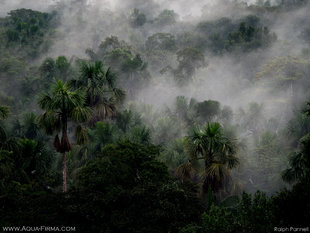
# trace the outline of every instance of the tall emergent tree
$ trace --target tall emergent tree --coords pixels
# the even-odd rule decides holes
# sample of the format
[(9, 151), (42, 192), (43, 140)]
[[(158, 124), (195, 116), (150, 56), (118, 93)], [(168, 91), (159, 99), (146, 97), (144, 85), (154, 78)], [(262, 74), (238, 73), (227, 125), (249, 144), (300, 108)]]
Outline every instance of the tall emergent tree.
[(90, 122), (93, 126), (98, 120), (103, 120), (109, 117), (115, 116), (118, 108), (120, 104), (123, 100), (125, 96), (125, 92), (123, 90), (116, 87), (116, 76), (109, 67), (106, 72), (103, 67), (103, 63), (100, 61), (96, 61), (94, 64), (86, 62), (81, 64), (80, 73), (80, 77), (76, 80), (71, 80), (70, 84), (74, 87), (84, 90), (86, 94), (86, 99), (85, 104), (92, 108)]
[[(290, 183), (297, 182), (295, 181), (308, 180), (309, 182), (310, 172), (310, 134), (308, 133), (302, 137), (299, 141), (299, 151), (294, 152), (291, 156), (289, 160), (289, 163), (290, 167), (283, 171), (282, 176), (283, 180)], [(307, 102), (307, 107), (304, 111), (305, 114), (309, 117), (310, 117), (310, 102)]]
[[(39, 98), (38, 103), (39, 105), (44, 111), (38, 118), (39, 125), (45, 130), (47, 134), (52, 134), (56, 133), (54, 140), (54, 146), (57, 152), (63, 153), (63, 192), (67, 191), (66, 159), (66, 152), (70, 151), (71, 147), (68, 136), (68, 122), (71, 121), (77, 123), (75, 135), (79, 144), (81, 144), (87, 141), (87, 134), (82, 124), (80, 123), (87, 121), (90, 115), (91, 111), (89, 107), (85, 107), (86, 94), (80, 90), (71, 90), (67, 82), (63, 83), (62, 81), (58, 80), (52, 87), (50, 92), (42, 94)], [(61, 141), (59, 135), (61, 132)]]
[(180, 177), (189, 177), (192, 173), (197, 164), (198, 160), (204, 160), (203, 191), (206, 192), (210, 189), (214, 192), (218, 192), (222, 188), (229, 177), (229, 171), (237, 166), (239, 162), (237, 157), (235, 156), (237, 147), (235, 142), (231, 138), (226, 137), (220, 124), (216, 122), (212, 122), (207, 124), (203, 130), (199, 129), (193, 130), (192, 134), (186, 138), (186, 148), (188, 152), (189, 161), (178, 168), (177, 172)]

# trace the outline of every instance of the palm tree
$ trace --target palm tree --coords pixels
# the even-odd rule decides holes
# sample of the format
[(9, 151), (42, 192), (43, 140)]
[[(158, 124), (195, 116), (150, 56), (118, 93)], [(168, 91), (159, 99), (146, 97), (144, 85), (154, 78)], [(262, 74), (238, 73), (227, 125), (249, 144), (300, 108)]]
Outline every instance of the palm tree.
[(177, 173), (180, 177), (189, 178), (196, 172), (199, 166), (198, 161), (203, 160), (204, 161), (203, 182), (203, 192), (207, 192), (210, 188), (213, 192), (218, 192), (228, 180), (230, 176), (230, 170), (238, 165), (239, 162), (236, 156), (236, 143), (224, 135), (221, 125), (216, 122), (212, 123), (208, 123), (203, 130), (197, 128), (193, 130), (192, 134), (186, 138), (185, 146), (190, 160), (183, 164), (177, 169)]
[(118, 132), (117, 126), (108, 122), (97, 122), (95, 128), (91, 130), (89, 130), (89, 134), (92, 144), (90, 147), (92, 147), (92, 154), (96, 154), (100, 152), (101, 152), (102, 148), (107, 144), (113, 143), (117, 141), (119, 137)]
[(303, 153), (294, 153), (290, 156), (289, 160), (290, 168), (288, 168), (282, 172), (282, 178), (285, 182), (292, 183), (305, 176), (305, 157)]
[(136, 126), (132, 128), (131, 131), (128, 136), (125, 136), (128, 140), (138, 144), (150, 145), (152, 139), (151, 138), (151, 133), (150, 129), (145, 126)]
[(36, 118), (37, 118), (35, 113), (31, 112), (32, 113), (26, 113), (21, 116), (23, 117), (15, 117), (12, 122), (11, 125), (12, 125), (11, 130), (14, 135), (19, 137), (22, 138), (34, 139), (38, 139), (42, 140), (43, 136), (43, 135), (39, 126)]
[(80, 75), (79, 79), (70, 81), (75, 88), (80, 88), (86, 91), (86, 104), (93, 108), (90, 122), (93, 126), (97, 121), (105, 119), (109, 117), (115, 116), (118, 106), (123, 100), (125, 95), (124, 91), (120, 89), (115, 86), (116, 80), (116, 76), (109, 67), (106, 72), (105, 72), (101, 61), (97, 61), (93, 64), (85, 62), (81, 64)]
[(289, 183), (292, 183), (307, 177), (309, 178), (310, 174), (310, 160), (309, 156), (310, 152), (310, 134), (306, 135), (300, 139), (300, 146), (301, 148), (299, 152), (295, 152), (290, 158), (289, 161), (290, 167), (287, 169), (283, 171), (282, 176), (283, 180)]
[(192, 97), (189, 101), (185, 96), (178, 96), (176, 97), (175, 106), (175, 113), (174, 115), (178, 118), (179, 118), (183, 121), (184, 121), (186, 127), (191, 126), (194, 124), (195, 107), (197, 103), (197, 101), (193, 98)]
[[(75, 135), (79, 144), (84, 143), (87, 139), (87, 135), (86, 131), (81, 123), (82, 123), (88, 120), (91, 112), (90, 108), (84, 106), (86, 98), (84, 93), (80, 90), (71, 91), (67, 82), (63, 83), (62, 81), (58, 80), (52, 87), (50, 93), (45, 93), (41, 95), (38, 101), (39, 106), (45, 111), (38, 117), (38, 122), (41, 127), (45, 130), (47, 134), (53, 134), (55, 131), (56, 133), (54, 140), (54, 146), (57, 152), (63, 153), (63, 192), (67, 191), (66, 159), (66, 152), (71, 151), (71, 146), (69, 141), (67, 132), (68, 128), (68, 123), (70, 120), (74, 122), (79, 123), (76, 129)], [(61, 141), (59, 138), (59, 134), (61, 131)]]

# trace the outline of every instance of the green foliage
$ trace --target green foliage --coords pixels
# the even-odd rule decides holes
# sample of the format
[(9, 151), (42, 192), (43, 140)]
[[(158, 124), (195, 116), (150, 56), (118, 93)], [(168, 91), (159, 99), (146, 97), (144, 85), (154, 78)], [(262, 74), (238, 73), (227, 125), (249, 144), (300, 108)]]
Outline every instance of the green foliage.
[(296, 56), (287, 56), (283, 57), (276, 57), (274, 58), (266, 64), (265, 64), (263, 68), (256, 76), (259, 78), (266, 76), (270, 76), (276, 80), (288, 83), (287, 82), (301, 79), (306, 78), (304, 77), (308, 75), (305, 73), (309, 70), (308, 69), (310, 61)]
[(4, 54), (4, 56), (1, 56), (0, 65), (0, 72), (11, 76), (16, 76), (20, 74), (25, 72), (25, 64), (21, 59), (8, 54)]
[(197, 49), (188, 47), (178, 51), (177, 54), (178, 68), (174, 71), (175, 78), (178, 82), (183, 83), (193, 78), (194, 74), (195, 76), (196, 69), (200, 68), (206, 65), (204, 56), (201, 51)]
[(273, 210), (275, 214), (276, 222), (284, 223), (290, 225), (296, 226), (298, 225), (302, 226), (306, 226), (310, 219), (310, 214), (309, 209), (310, 205), (309, 198), (310, 183), (308, 178), (303, 179), (295, 185), (293, 187), (291, 191), (285, 190), (282, 191), (273, 197), (274, 206)]
[(125, 133), (126, 133), (133, 127), (141, 125), (142, 122), (141, 117), (139, 114), (130, 110), (125, 110), (123, 111), (118, 113), (116, 117), (116, 124), (120, 130), (121, 130)]
[(99, 54), (105, 55), (105, 54), (109, 53), (113, 50), (117, 49), (118, 48), (122, 48), (128, 50), (130, 50), (130, 46), (124, 41), (119, 41), (118, 37), (116, 36), (112, 36), (105, 38), (105, 39), (99, 46)]
[(168, 145), (171, 141), (179, 136), (181, 132), (181, 130), (178, 125), (179, 123), (176, 118), (172, 117), (160, 117), (162, 118), (158, 119), (155, 125), (154, 134), (154, 139), (153, 139), (156, 144), (164, 145), (164, 144)]
[(6, 35), (7, 46), (15, 53), (19, 53), (28, 58), (32, 59), (38, 56), (42, 52), (44, 52), (49, 45), (48, 40), (44, 37), (51, 31), (52, 25), (56, 25), (55, 20), (56, 20), (55, 13), (43, 13), (35, 11), (28, 9), (20, 9), (9, 12), (9, 16), (5, 18), (4, 28)]
[[(106, 231), (119, 232), (131, 230), (129, 232), (177, 232), (179, 227), (196, 219), (199, 207), (199, 203), (193, 193), (195, 189), (190, 185), (172, 181), (168, 174), (167, 169), (163, 164), (154, 159), (159, 153), (158, 148), (151, 146), (145, 146), (126, 142), (115, 145), (106, 146), (97, 160), (89, 163), (80, 171), (79, 175), (78, 192), (80, 192), (79, 208), (84, 215), (87, 216), (85, 220), (92, 222), (95, 229), (100, 229)], [(87, 197), (87, 202), (81, 201)], [(184, 203), (191, 203), (191, 206)]]
[(196, 112), (200, 119), (200, 122), (204, 123), (211, 122), (214, 118), (214, 117), (220, 113), (220, 103), (216, 101), (210, 100), (206, 101), (200, 102), (196, 104)]
[(215, 121), (207, 124), (202, 130), (198, 128), (194, 129), (186, 139), (186, 148), (189, 159), (189, 162), (180, 166), (177, 170), (178, 176), (182, 178), (183, 174), (189, 174), (189, 178), (187, 175), (182, 179), (190, 178), (193, 172), (199, 172), (199, 168), (195, 168), (198, 161), (202, 159), (204, 163), (202, 175), (203, 183), (202, 187), (205, 194), (210, 187), (213, 192), (223, 191), (223, 194), (229, 190), (222, 189), (229, 183), (230, 170), (236, 167), (239, 163), (236, 153), (237, 148), (234, 139), (227, 138), (223, 131), (221, 125)]
[[(226, 52), (230, 52), (240, 50), (244, 52), (261, 48), (265, 48), (269, 46), (276, 40), (276, 36), (274, 33), (270, 33), (268, 27), (262, 25), (259, 18), (253, 15), (249, 15), (235, 22), (227, 18), (222, 18), (218, 20), (212, 21), (200, 22), (197, 26), (197, 35), (192, 39), (194, 44), (199, 48), (203, 50), (208, 50), (216, 54), (222, 54)], [(207, 36), (207, 39), (204, 37)]]
[(47, 133), (51, 134), (54, 132), (62, 131), (61, 147), (56, 146), (57, 151), (65, 152), (70, 150), (70, 145), (65, 141), (68, 141), (66, 135), (68, 120), (71, 118), (73, 121), (80, 122), (86, 121), (90, 115), (90, 111), (89, 107), (84, 107), (85, 99), (85, 94), (80, 90), (74, 91), (70, 90), (69, 84), (58, 80), (52, 87), (50, 93), (45, 93), (41, 95), (38, 101), (39, 106), (46, 111), (38, 117), (39, 124)]
[(40, 180), (41, 176), (45, 175), (51, 167), (54, 158), (54, 154), (51, 150), (47, 149), (43, 142), (26, 139), (24, 139), (20, 141), (20, 158), (15, 161), (19, 163), (14, 165), (16, 165), (16, 167), (24, 168), (23, 169), (28, 176), (34, 176), (40, 183)]
[(150, 79), (150, 75), (147, 69), (148, 64), (144, 61), (141, 55), (135, 51), (124, 41), (119, 41), (118, 37), (112, 36), (107, 38), (100, 44), (98, 52), (92, 55), (92, 56), (98, 59), (103, 59), (104, 63), (112, 67), (119, 75), (119, 81), (122, 85), (122, 86), (126, 91), (129, 96), (133, 96), (134, 91), (138, 89)]
[(190, 126), (193, 125), (195, 112), (195, 107), (197, 103), (198, 102), (194, 99), (193, 98), (188, 101), (184, 96), (178, 96), (177, 98), (176, 96), (175, 109), (175, 116), (183, 121), (188, 125)]
[(22, 115), (21, 119), (17, 118), (14, 119), (12, 125), (12, 129), (11, 129), (14, 134), (19, 137), (25, 137), (29, 139), (41, 139), (44, 137), (43, 136), (37, 121), (36, 120), (36, 114), (32, 113), (26, 113)]
[(174, 171), (177, 167), (184, 163), (188, 160), (185, 149), (185, 141), (182, 137), (181, 139), (177, 139), (165, 145), (164, 150), (161, 152), (160, 159), (162, 161), (169, 166), (170, 170)]
[(148, 61), (152, 68), (157, 69), (161, 69), (169, 64), (171, 64), (171, 60), (173, 59), (174, 53), (177, 49), (177, 44), (175, 38), (175, 36), (169, 33), (156, 33), (148, 37), (145, 43), (145, 47)]
[[(133, 130), (130, 131), (128, 139), (133, 142), (136, 143), (145, 145), (149, 145), (150, 144), (152, 140), (151, 139), (151, 130), (144, 126), (137, 126), (131, 129)], [(126, 139), (126, 136), (125, 137)]]
[(118, 138), (117, 139), (118, 133), (117, 128), (113, 125), (109, 123), (101, 122), (97, 122), (95, 128), (91, 130), (89, 130), (89, 134), (90, 140), (94, 145), (93, 144), (94, 151), (91, 153), (95, 154), (99, 153), (105, 145), (116, 142)]
[(65, 56), (58, 56), (55, 61), (54, 59), (49, 57), (44, 60), (39, 68), (39, 72), (41, 80), (41, 85), (47, 90), (50, 84), (50, 83), (54, 81), (54, 79), (60, 79), (64, 81), (65, 81), (71, 77), (72, 68), (70, 64)]
[(273, 203), (271, 198), (269, 198), (264, 194), (258, 191), (253, 197), (249, 194), (243, 193), (241, 199), (236, 206), (232, 207), (227, 207), (212, 205), (210, 209), (206, 212), (202, 214), (201, 219), (201, 223), (196, 225), (190, 225), (185, 228), (183, 228), (181, 232), (209, 233), (220, 233), (249, 232), (253, 233), (268, 232), (272, 232), (274, 228), (275, 219), (273, 209)]
[(0, 106), (0, 119), (6, 119), (8, 116), (10, 112), (9, 109), (9, 107), (5, 106)]
[(59, 56), (56, 60), (56, 65), (55, 63), (58, 72), (57, 75), (60, 78), (64, 80), (65, 80), (69, 77), (70, 67), (71, 65), (65, 56)]
[(45, 81), (46, 85), (49, 85), (50, 81), (51, 83), (55, 77), (56, 79), (56, 66), (55, 62), (53, 58), (46, 58), (42, 63), (39, 69), (41, 77)]
[(137, 9), (134, 9), (131, 15), (130, 16), (130, 24), (134, 27), (140, 27), (144, 25), (146, 23), (147, 19), (145, 15), (146, 14), (140, 13), (141, 12)]
[[(71, 146), (68, 135), (68, 124), (69, 120), (78, 123), (83, 123), (89, 119), (91, 112), (90, 108), (88, 106), (84, 107), (85, 101), (85, 93), (80, 90), (74, 91), (71, 90), (69, 84), (66, 82), (64, 83), (58, 79), (51, 88), (50, 93), (44, 93), (39, 97), (38, 104), (45, 112), (38, 116), (38, 124), (44, 129), (47, 134), (52, 134), (56, 132), (53, 144), (57, 152), (63, 153), (63, 192), (67, 191), (66, 162), (66, 155), (65, 153), (71, 150)], [(80, 124), (75, 127), (75, 133), (78, 143), (83, 144), (87, 142), (87, 135), (81, 124)], [(61, 140), (58, 135), (61, 131)]]
[(159, 26), (163, 26), (175, 24), (178, 17), (178, 15), (172, 10), (165, 9), (155, 18), (154, 22)]
[[(222, 107), (218, 101), (201, 99), (197, 100), (178, 95), (173, 106), (163, 110), (138, 102), (128, 106), (122, 106), (127, 90), (127, 100), (145, 100), (136, 94), (148, 84), (156, 86), (161, 83), (160, 74), (169, 71), (182, 88), (177, 90), (187, 96), (193, 91), (185, 87), (195, 78), (197, 70), (206, 66), (205, 56), (225, 55), (225, 59), (233, 59), (238, 69), (246, 65), (248, 71), (257, 70), (258, 65), (243, 59), (252, 58), (253, 52), (262, 60), (265, 54), (264, 49), (272, 45), (277, 36), (268, 28), (274, 28), (273, 21), (282, 19), (292, 10), (304, 5), (305, 0), (295, 0), (293, 4), (289, 1), (283, 1), (277, 6), (271, 6), (269, 1), (258, 1), (258, 7), (232, 3), (236, 12), (252, 12), (246, 16), (203, 21), (193, 26), (192, 21), (178, 21), (178, 15), (172, 10), (164, 10), (151, 20), (155, 12), (148, 12), (142, 3), (138, 6), (143, 10), (134, 9), (129, 18), (109, 12), (104, 20), (112, 19), (111, 27), (121, 26), (113, 32), (131, 37), (131, 45), (115, 36), (106, 37), (97, 50), (87, 49), (89, 59), (69, 58), (62, 56), (51, 58), (45, 56), (56, 51), (47, 51), (55, 39), (54, 32), (70, 33), (76, 28), (60, 28), (57, 21), (65, 11), (66, 3), (56, 4), (56, 12), (45, 13), (24, 9), (11, 11), (7, 17), (0, 19), (0, 215), (1, 225), (54, 225), (76, 226), (78, 232), (239, 232), (272, 232), (274, 226), (303, 226), (309, 223), (309, 148), (310, 134), (309, 108), (301, 113), (294, 112), (286, 129), (282, 129), (285, 117), (269, 119), (264, 117), (268, 107), (274, 104), (275, 100), (266, 98), (267, 104), (252, 103), (235, 114), (229, 106)], [(276, 57), (267, 62), (256, 76), (263, 84), (264, 93), (269, 90), (289, 90), (292, 97), (279, 100), (276, 104), (300, 103), (309, 87), (309, 64), (306, 48), (302, 56), (288, 56)], [(77, 17), (79, 26), (87, 29), (82, 12), (90, 12), (93, 8), (84, 0), (79, 0), (69, 6), (71, 10), (81, 7)], [(283, 177), (294, 184), (291, 190), (273, 194), (283, 186), (279, 171), (284, 169), (288, 152), (292, 155)], [(64, 173), (68, 171), (69, 192), (60, 196), (61, 165)], [(94, 27), (90, 38), (94, 47), (103, 31)], [(300, 37), (307, 43), (309, 39), (308, 27), (302, 27)], [(294, 44), (281, 41), (280, 49), (292, 51)], [(38, 104), (43, 111), (38, 117), (39, 109), (35, 101), (37, 93), (42, 91)], [(259, 189), (267, 193), (258, 192), (252, 195), (244, 193), (239, 196), (241, 188), (252, 193)], [(234, 140), (237, 134), (243, 139), (243, 144)], [(52, 152), (51, 145), (64, 155)], [(102, 23), (99, 17), (93, 25)], [(231, 170), (241, 163), (240, 169)], [(192, 132), (185, 137), (187, 131), (192, 128)], [(196, 192), (198, 187), (202, 187), (201, 193)], [(174, 180), (169, 174), (181, 179)], [(103, 25), (106, 31), (111, 30)]]
[(290, 182), (294, 182), (294, 181), (303, 179), (309, 177), (310, 173), (310, 156), (309, 158), (310, 152), (310, 134), (306, 135), (300, 139), (300, 144), (301, 144), (300, 148), (300, 152), (296, 152), (292, 154), (289, 161), (290, 167), (283, 172), (282, 176), (285, 181)]
[(250, 50), (256, 49), (262, 47), (267, 47), (273, 43), (276, 39), (275, 33), (274, 35), (270, 33), (268, 28), (266, 27), (254, 27), (250, 25), (246, 25), (246, 23), (241, 21), (238, 31), (233, 32), (228, 35), (228, 43), (226, 47), (227, 50), (231, 50), (240, 47), (245, 51)]
[(14, 192), (14, 188), (16, 184), (31, 185), (34, 190), (44, 183), (44, 177), (46, 177), (48, 173), (51, 168), (54, 157), (54, 153), (46, 147), (43, 142), (26, 139), (21, 139), (10, 137), (1, 139), (0, 149), (1, 167), (1, 176), (0, 195), (7, 195), (12, 192)]
[(149, 52), (159, 50), (175, 51), (176, 47), (176, 43), (175, 39), (173, 35), (168, 33), (157, 33), (147, 38), (146, 43), (146, 48)]
[(117, 76), (108, 68), (106, 72), (103, 67), (103, 63), (101, 61), (97, 61), (94, 63), (82, 62), (80, 66), (80, 78), (71, 80), (70, 83), (77, 91), (82, 90), (86, 93), (85, 107), (91, 107), (92, 111), (90, 120), (90, 124), (93, 125), (98, 121), (113, 117), (116, 115), (119, 106), (122, 102), (124, 100), (125, 94), (123, 90), (116, 87), (115, 85)]

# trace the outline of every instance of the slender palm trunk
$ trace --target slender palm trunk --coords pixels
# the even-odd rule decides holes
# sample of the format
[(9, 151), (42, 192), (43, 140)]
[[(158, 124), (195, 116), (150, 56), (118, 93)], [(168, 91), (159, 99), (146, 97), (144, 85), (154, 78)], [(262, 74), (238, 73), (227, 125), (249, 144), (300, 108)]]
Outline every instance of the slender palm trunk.
[(63, 156), (63, 192), (67, 192), (67, 173), (66, 158), (66, 154), (64, 151)]
[[(67, 135), (67, 116), (65, 111), (63, 111), (62, 122), (62, 138), (61, 145), (63, 152), (63, 191), (64, 193), (67, 192), (67, 172), (66, 155), (66, 151), (68, 151), (70, 146)], [(64, 102), (63, 105), (64, 107)]]

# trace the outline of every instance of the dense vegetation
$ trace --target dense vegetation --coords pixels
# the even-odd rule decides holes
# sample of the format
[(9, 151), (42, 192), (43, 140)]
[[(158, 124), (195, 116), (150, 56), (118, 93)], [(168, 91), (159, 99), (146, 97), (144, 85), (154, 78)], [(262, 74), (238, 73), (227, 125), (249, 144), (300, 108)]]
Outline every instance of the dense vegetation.
[[(100, 33), (94, 32), (92, 49), (85, 46), (84, 58), (66, 54), (50, 55), (63, 34), (63, 22), (67, 9), (89, 10), (85, 1), (58, 3), (48, 12), (40, 12), (28, 9), (13, 10), (0, 21), (0, 226), (74, 226), (77, 232), (180, 232), (184, 233), (225, 232), (274, 232), (275, 227), (308, 227), (310, 220), (310, 113), (310, 75), (309, 28), (305, 25), (300, 26), (295, 44), (285, 41), (280, 41), (275, 31), (276, 19), (309, 9), (308, 0), (283, 1), (274, 7), (269, 1), (257, 1), (256, 5), (248, 6), (238, 2), (231, 3), (235, 12), (245, 12), (237, 16), (229, 16), (183, 22), (173, 10), (147, 11), (143, 7), (130, 9), (126, 16), (110, 12), (119, 26), (127, 33), (127, 37), (111, 35), (98, 39)], [(230, 87), (243, 104), (229, 106), (217, 100), (190, 96), (210, 85), (215, 90), (220, 87), (211, 82), (204, 72), (222, 59), (233, 60), (244, 76), (240, 84), (237, 77), (230, 77)], [(163, 86), (164, 91), (179, 93), (166, 99), (165, 106), (153, 106), (147, 102), (147, 96), (142, 90), (151, 90), (152, 100), (162, 98), (157, 86)], [(257, 92), (263, 101), (251, 102), (250, 93)], [(242, 89), (245, 82), (248, 90), (246, 98), (240, 94)], [(229, 90), (220, 96), (232, 98)], [(279, 56), (269, 55), (276, 49)], [(304, 15), (300, 21), (308, 22)], [(216, 66), (221, 71), (227, 68)]]

